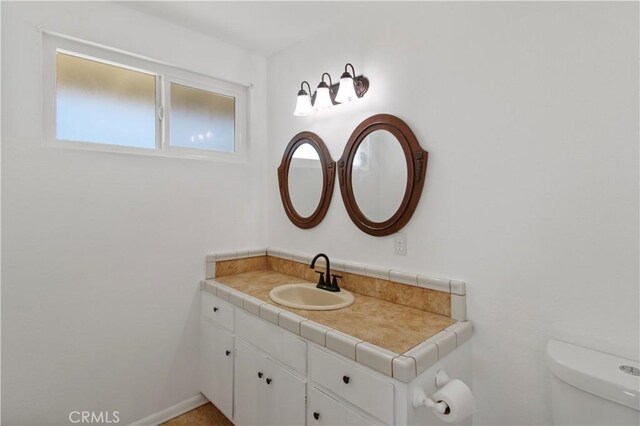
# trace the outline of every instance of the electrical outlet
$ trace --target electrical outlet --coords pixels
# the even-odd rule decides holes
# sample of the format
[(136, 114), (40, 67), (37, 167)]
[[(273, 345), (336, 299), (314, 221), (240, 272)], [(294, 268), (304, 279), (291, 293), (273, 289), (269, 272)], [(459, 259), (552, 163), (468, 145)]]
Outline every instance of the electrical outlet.
[(406, 255), (407, 253), (407, 243), (406, 234), (403, 232), (399, 232), (394, 235), (394, 253), (398, 255)]

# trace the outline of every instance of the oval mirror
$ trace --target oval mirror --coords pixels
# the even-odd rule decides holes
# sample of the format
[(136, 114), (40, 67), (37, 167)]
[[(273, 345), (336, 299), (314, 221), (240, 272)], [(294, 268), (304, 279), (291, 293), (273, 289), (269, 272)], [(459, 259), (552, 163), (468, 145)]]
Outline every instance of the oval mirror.
[(316, 209), (322, 196), (323, 182), (323, 173), (318, 152), (310, 143), (304, 142), (295, 149), (290, 160), (288, 174), (288, 181), (289, 197), (293, 208), (301, 217), (310, 217)]
[(388, 235), (398, 231), (410, 220), (420, 198), (425, 178), (428, 153), (422, 149), (410, 128), (400, 118), (386, 114), (379, 114), (366, 119), (353, 132), (339, 161), (339, 173), (341, 194), (350, 217), (359, 228), (370, 235), (381, 236)]
[(326, 214), (331, 200), (334, 182), (335, 163), (332, 159), (323, 141), (315, 134), (311, 132), (301, 132), (292, 139), (285, 150), (278, 171), (281, 198), (287, 215), (294, 225), (304, 229), (310, 228), (320, 223)]
[(381, 129), (370, 133), (361, 141), (357, 148), (352, 166), (352, 173), (351, 177), (355, 201), (363, 214), (373, 222), (383, 222), (392, 217), (401, 204), (406, 191), (407, 169), (403, 148), (393, 134), (386, 130)]

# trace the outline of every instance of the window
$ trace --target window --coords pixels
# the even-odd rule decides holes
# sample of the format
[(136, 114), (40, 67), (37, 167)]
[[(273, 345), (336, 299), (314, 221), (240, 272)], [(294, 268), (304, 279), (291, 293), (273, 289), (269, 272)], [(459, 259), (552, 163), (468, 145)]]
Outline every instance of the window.
[(114, 66), (60, 52), (56, 53), (56, 139), (61, 140), (119, 145), (146, 148), (156, 148), (156, 77), (153, 75)]
[(233, 152), (235, 148), (234, 136), (235, 120), (235, 97), (223, 95), (177, 83), (171, 83), (170, 88), (171, 111), (170, 142), (172, 146)]
[(55, 146), (121, 152), (140, 153), (167, 156), (222, 159), (235, 161), (244, 159), (246, 110), (246, 87), (212, 78), (118, 51), (47, 34), (44, 38), (44, 86), (45, 98), (44, 109), (46, 142)]

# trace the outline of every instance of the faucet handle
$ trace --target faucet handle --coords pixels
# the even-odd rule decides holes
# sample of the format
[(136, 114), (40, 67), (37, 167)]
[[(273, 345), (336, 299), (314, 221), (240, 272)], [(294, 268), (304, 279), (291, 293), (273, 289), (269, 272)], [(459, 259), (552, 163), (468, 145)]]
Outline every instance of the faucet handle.
[(320, 271), (313, 271), (321, 276), (319, 276), (318, 285), (324, 286), (325, 284), (324, 276), (324, 272)]
[(337, 282), (337, 278), (341, 278), (343, 277), (338, 275), (334, 274), (332, 276), (332, 287), (333, 287), (339, 290), (339, 287)]

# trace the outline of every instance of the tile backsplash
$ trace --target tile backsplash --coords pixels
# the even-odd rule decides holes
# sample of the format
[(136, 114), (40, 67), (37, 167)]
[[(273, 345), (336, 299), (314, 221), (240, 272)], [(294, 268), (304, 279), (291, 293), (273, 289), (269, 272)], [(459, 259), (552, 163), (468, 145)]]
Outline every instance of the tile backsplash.
[[(458, 280), (452, 280), (393, 270), (377, 266), (347, 262), (338, 259), (331, 261), (331, 270), (341, 277), (338, 281), (340, 287), (353, 292), (421, 310), (453, 318), (458, 321), (466, 321), (466, 283)], [(324, 272), (324, 259), (318, 259), (315, 270), (309, 267), (311, 257), (300, 253), (295, 253), (273, 248), (218, 253), (207, 256), (206, 271), (206, 278), (213, 278), (261, 270), (271, 270), (314, 282), (318, 280), (316, 270)]]

